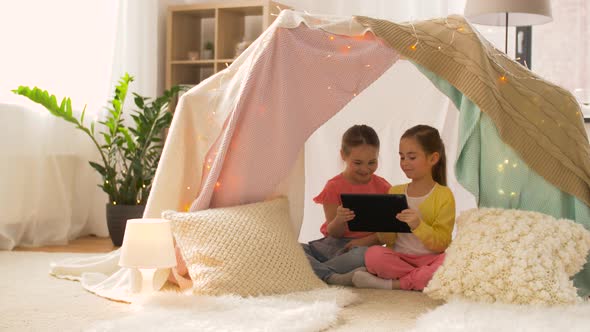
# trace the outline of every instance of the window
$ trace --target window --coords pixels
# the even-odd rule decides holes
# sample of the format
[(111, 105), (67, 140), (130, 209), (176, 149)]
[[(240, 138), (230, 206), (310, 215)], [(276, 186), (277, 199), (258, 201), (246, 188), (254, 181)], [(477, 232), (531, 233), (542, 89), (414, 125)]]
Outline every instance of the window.
[(75, 108), (80, 110), (87, 103), (89, 114), (100, 111), (108, 98), (111, 76), (118, 1), (114, 0), (90, 0), (86, 1), (70, 0), (24, 0), (22, 1), (3, 1), (0, 5), (0, 41), (2, 48), (0, 55), (0, 103), (31, 104), (25, 98), (15, 95), (10, 91), (21, 85), (37, 86), (53, 93), (60, 99), (66, 96), (71, 97)]

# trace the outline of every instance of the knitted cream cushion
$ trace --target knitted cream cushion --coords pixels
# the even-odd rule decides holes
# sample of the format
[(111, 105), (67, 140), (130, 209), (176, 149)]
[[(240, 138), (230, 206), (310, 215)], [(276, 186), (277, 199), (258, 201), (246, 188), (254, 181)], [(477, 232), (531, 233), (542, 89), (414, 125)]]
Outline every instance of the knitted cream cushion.
[(284, 197), (264, 202), (232, 207), (211, 209), (188, 213), (169, 211), (163, 213), (163, 218), (171, 220), (173, 233), (185, 261), (194, 286), (194, 293), (209, 295), (236, 294), (243, 296), (266, 295), (308, 290), (327, 287), (313, 272), (301, 246), (296, 240), (289, 218), (288, 202)]
[(424, 290), (431, 298), (448, 300), (454, 297), (465, 298), (477, 301), (523, 304), (567, 304), (577, 302), (579, 299), (570, 277), (576, 274), (585, 263), (590, 244), (590, 233), (581, 225), (565, 219), (557, 219), (541, 213), (526, 211), (484, 208), (468, 210), (461, 214), (457, 220), (457, 235), (447, 250), (445, 260)]

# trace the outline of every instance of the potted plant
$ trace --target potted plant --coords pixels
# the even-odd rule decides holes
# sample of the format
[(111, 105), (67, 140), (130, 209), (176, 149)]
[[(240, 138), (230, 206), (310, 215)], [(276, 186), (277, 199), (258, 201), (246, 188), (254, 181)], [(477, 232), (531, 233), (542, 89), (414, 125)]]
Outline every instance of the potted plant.
[(214, 45), (211, 41), (207, 41), (204, 45), (203, 58), (206, 59), (212, 59), (213, 57), (213, 53)]
[(97, 122), (104, 128), (100, 131), (95, 131), (95, 122), (91, 122), (89, 127), (84, 124), (85, 108), (78, 119), (73, 114), (70, 98), (63, 98), (59, 105), (56, 97), (47, 91), (34, 87), (21, 86), (12, 91), (44, 106), (53, 115), (71, 123), (89, 136), (100, 154), (100, 162), (89, 161), (89, 163), (102, 177), (103, 182), (99, 186), (108, 196), (109, 201), (106, 206), (108, 230), (114, 245), (121, 246), (127, 219), (142, 217), (163, 147), (163, 132), (171, 125), (172, 113), (167, 110), (169, 102), (184, 88), (175, 86), (153, 100), (133, 92), (136, 109), (131, 115), (133, 126), (124, 125), (123, 109), (129, 85), (134, 79), (127, 73), (120, 78), (115, 88), (114, 96), (107, 106), (108, 113), (105, 119)]

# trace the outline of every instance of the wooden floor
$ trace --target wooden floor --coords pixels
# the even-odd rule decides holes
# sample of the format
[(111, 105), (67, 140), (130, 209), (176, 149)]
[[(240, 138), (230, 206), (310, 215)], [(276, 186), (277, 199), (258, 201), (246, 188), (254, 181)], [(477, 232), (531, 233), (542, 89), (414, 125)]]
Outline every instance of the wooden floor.
[(113, 245), (109, 237), (86, 236), (72, 241), (68, 245), (35, 247), (30, 248), (28, 247), (16, 247), (14, 251), (25, 251), (48, 252), (63, 252), (86, 253), (103, 253), (111, 251), (118, 248)]

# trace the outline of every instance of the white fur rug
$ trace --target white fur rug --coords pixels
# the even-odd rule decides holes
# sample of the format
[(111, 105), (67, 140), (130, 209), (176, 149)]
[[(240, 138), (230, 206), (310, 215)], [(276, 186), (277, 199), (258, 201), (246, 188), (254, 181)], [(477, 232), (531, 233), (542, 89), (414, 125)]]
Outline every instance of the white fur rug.
[(135, 309), (136, 313), (122, 318), (98, 323), (88, 331), (182, 331), (322, 331), (335, 324), (341, 307), (352, 303), (357, 297), (352, 291), (345, 289), (331, 288), (312, 292), (296, 293), (280, 296), (249, 298), (244, 298), (233, 296), (212, 297), (173, 293), (161, 293), (134, 304), (130, 306)]
[(454, 301), (445, 304), (418, 318), (415, 329), (411, 332), (441, 332), (450, 331), (491, 332), (504, 331), (537, 332), (551, 331), (560, 332), (564, 331), (571, 332), (585, 332), (590, 331), (590, 303), (586, 302), (573, 306), (536, 307), (532, 306), (500, 304), (487, 304), (462, 301)]
[[(337, 322), (340, 308), (355, 302), (358, 297), (353, 291), (334, 288), (326, 290), (279, 296), (246, 299), (232, 296), (212, 297), (176, 294), (160, 294), (143, 303), (132, 305), (136, 313), (123, 318), (98, 323), (87, 331), (135, 331), (139, 329), (143, 332), (160, 331), (288, 331), (321, 331), (338, 326), (348, 331), (350, 326), (343, 326)], [(480, 332), (514, 331), (525, 332), (555, 331), (582, 332), (590, 331), (590, 303), (585, 303), (574, 306), (548, 307), (540, 307), (497, 304), (486, 304), (463, 301), (454, 301), (443, 305), (421, 316), (417, 319), (415, 328), (407, 332), (455, 332), (459, 331)], [(374, 331), (389, 330), (399, 330), (387, 322), (374, 319), (369, 315), (364, 317), (364, 326)]]

